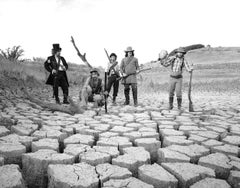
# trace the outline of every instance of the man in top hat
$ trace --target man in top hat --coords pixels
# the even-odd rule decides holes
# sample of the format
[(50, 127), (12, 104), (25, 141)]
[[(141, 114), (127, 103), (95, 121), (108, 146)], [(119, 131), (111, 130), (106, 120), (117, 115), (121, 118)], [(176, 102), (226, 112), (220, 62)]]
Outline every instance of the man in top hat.
[(120, 67), (121, 74), (127, 78), (123, 78), (122, 82), (124, 85), (125, 102), (124, 105), (129, 105), (130, 101), (129, 93), (130, 91), (130, 85), (132, 89), (133, 98), (134, 102), (134, 106), (136, 106), (138, 105), (137, 94), (137, 81), (136, 74), (138, 73), (139, 69), (138, 59), (134, 57), (134, 50), (131, 48), (133, 47), (127, 47), (127, 49), (125, 51), (125, 58), (122, 59)]
[(176, 90), (177, 102), (179, 111), (181, 109), (182, 101), (182, 87), (183, 77), (182, 75), (184, 66), (188, 72), (194, 71), (193, 70), (193, 66), (188, 63), (185, 59), (184, 56), (186, 53), (185, 49), (183, 48), (178, 48), (175, 52), (175, 56), (171, 56), (163, 59), (160, 58), (161, 64), (166, 67), (170, 66), (171, 64), (170, 82), (169, 99), (169, 110), (173, 109), (174, 93), (176, 88)]
[(60, 44), (53, 44), (53, 50), (52, 48), (53, 55), (47, 58), (46, 62), (44, 64), (46, 70), (50, 72), (50, 74), (47, 80), (46, 84), (52, 85), (53, 87), (55, 99), (57, 104), (60, 104), (60, 102), (58, 94), (58, 89), (59, 85), (62, 89), (63, 93), (63, 103), (65, 104), (69, 104), (68, 99), (68, 93), (69, 93), (68, 89), (69, 85), (67, 76), (66, 71), (68, 69), (68, 65), (64, 57), (60, 56), (61, 54), (61, 49), (59, 45)]
[(104, 89), (102, 80), (103, 79), (99, 78), (99, 73), (97, 69), (95, 68), (93, 68), (90, 72), (90, 76), (86, 81), (81, 92), (81, 105), (86, 107), (89, 101), (90, 102), (94, 102), (94, 107), (104, 106), (102, 105), (104, 105), (103, 98), (104, 100), (103, 93)]
[(115, 53), (111, 53), (110, 56), (110, 63), (109, 61), (107, 70), (108, 74), (108, 78), (107, 91), (109, 93), (111, 91), (111, 87), (113, 87), (113, 104), (116, 104), (116, 98), (118, 94), (119, 84), (119, 79), (118, 79), (120, 76), (120, 70), (117, 60), (116, 62), (117, 56)]

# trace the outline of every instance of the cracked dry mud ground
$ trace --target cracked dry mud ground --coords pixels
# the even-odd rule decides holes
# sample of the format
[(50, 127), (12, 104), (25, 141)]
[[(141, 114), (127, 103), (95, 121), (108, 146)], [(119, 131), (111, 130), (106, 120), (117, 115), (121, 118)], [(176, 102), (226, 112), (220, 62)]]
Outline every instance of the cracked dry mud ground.
[[(196, 188), (211, 188), (240, 187), (240, 107), (238, 97), (227, 93), (219, 94), (194, 93), (194, 104), (195, 112), (188, 112), (188, 102), (185, 97), (182, 112), (175, 109), (167, 111), (167, 94), (139, 94), (139, 107), (122, 106), (123, 98), (119, 96), (117, 106), (109, 105), (109, 113), (105, 114), (103, 108), (98, 114), (90, 108), (83, 114), (70, 115), (58, 112), (51, 112), (36, 105), (21, 96), (17, 97), (7, 90), (1, 89), (0, 106), (1, 111), (0, 124), (0, 187), (68, 188), (74, 187), (85, 188), (111, 187), (118, 188), (146, 188), (150, 187), (161, 188), (183, 188), (187, 187)], [(40, 95), (42, 100), (49, 100), (54, 102), (44, 90)]]

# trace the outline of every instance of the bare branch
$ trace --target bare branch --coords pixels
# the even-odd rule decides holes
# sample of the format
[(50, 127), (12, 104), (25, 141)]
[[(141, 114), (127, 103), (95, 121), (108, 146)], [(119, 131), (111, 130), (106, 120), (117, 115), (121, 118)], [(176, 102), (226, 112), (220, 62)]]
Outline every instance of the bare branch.
[(86, 53), (85, 53), (82, 55), (76, 45), (73, 37), (71, 35), (71, 41), (73, 44), (73, 45), (77, 52), (77, 54), (81, 59), (84, 63), (86, 63), (89, 68), (93, 68), (92, 67), (88, 61), (87, 61), (86, 57)]

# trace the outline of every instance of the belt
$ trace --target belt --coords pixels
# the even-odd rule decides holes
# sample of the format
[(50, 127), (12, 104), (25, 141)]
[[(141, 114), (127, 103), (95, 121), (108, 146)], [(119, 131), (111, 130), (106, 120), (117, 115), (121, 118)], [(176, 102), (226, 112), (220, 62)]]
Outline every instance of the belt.
[(175, 75), (170, 75), (170, 77), (177, 79), (183, 78), (182, 77), (182, 75), (178, 75), (174, 76)]

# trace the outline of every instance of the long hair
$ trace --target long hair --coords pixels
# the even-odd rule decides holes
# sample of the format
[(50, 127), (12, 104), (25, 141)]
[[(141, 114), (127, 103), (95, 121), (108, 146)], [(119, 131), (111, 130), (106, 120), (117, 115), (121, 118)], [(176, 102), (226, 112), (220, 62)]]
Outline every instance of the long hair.
[[(125, 57), (127, 57), (128, 52), (125, 52)], [(132, 56), (134, 56), (134, 51), (132, 51)]]

